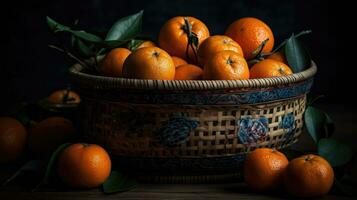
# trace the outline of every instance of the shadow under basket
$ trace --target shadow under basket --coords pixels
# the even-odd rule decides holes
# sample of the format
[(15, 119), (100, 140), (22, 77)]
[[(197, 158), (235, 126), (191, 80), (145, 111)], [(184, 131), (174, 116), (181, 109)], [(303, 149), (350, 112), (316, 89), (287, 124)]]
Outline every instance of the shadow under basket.
[(71, 81), (81, 96), (82, 102), (80, 106), (82, 131), (87, 142), (100, 144), (110, 152), (114, 164), (136, 176), (141, 180), (153, 182), (178, 183), (188, 183), (228, 181), (239, 177), (240, 167), (247, 153), (257, 148), (266, 147), (280, 149), (284, 148), (296, 142), (302, 131), (303, 123), (303, 115), (306, 104), (306, 95), (313, 84), (313, 77), (316, 72), (316, 66), (313, 61), (311, 66), (304, 71), (286, 76), (259, 79), (241, 80), (199, 80), (189, 81), (145, 80), (104, 77), (90, 74), (79, 64), (72, 66), (69, 71)]

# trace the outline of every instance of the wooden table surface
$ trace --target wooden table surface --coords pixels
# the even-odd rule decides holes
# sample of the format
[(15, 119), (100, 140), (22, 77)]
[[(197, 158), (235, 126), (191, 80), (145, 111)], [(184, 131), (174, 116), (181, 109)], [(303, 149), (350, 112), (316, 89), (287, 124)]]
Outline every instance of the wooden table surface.
[[(282, 191), (278, 191), (274, 193), (266, 194), (259, 194), (250, 190), (245, 183), (214, 184), (139, 184), (137, 188), (127, 192), (108, 195), (103, 194), (100, 189), (86, 190), (71, 190), (60, 188), (40, 188), (33, 193), (30, 188), (35, 186), (29, 186), (25, 187), (20, 185), (12, 184), (8, 186), (0, 186), (0, 200), (24, 200), (28, 199), (59, 200), (70, 200), (74, 199), (87, 200), (94, 199), (98, 200), (103, 199), (118, 199), (125, 200), (148, 199), (183, 199), (188, 200), (192, 199), (196, 200), (203, 199), (239, 199), (243, 200), (248, 199), (274, 200), (279, 199), (286, 199), (289, 197)], [(357, 145), (352, 145), (355, 143), (357, 131), (357, 121), (355, 115), (355, 110), (351, 110), (349, 106), (339, 105), (320, 105), (319, 107), (329, 112), (336, 123), (336, 133), (333, 137), (353, 146), (354, 153), (357, 149)], [(298, 143), (291, 148), (302, 150), (311, 150), (313, 147), (313, 143), (307, 134), (303, 134)], [(320, 199), (355, 199), (351, 197), (339, 196), (330, 194)], [(5, 180), (6, 173), (0, 171), (0, 181)]]

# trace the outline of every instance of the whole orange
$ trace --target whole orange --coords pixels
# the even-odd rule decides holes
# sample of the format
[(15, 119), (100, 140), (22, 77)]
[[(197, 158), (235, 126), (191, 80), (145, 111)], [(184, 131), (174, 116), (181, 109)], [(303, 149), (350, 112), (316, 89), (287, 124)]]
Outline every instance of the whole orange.
[(259, 191), (265, 191), (276, 188), (282, 183), (283, 179), (284, 172), (289, 162), (285, 155), (278, 151), (268, 148), (258, 148), (247, 155), (246, 159), (244, 163), (244, 178), (246, 183), (253, 189)]
[(322, 196), (328, 193), (333, 185), (334, 177), (334, 172), (332, 168), (328, 162), (323, 158), (319, 156), (310, 154), (293, 159), (289, 164), (286, 169), (284, 176), (284, 184), (288, 192), (293, 195), (299, 197), (317, 197)]
[(250, 17), (240, 18), (242, 19), (237, 20), (230, 25), (226, 31), (225, 35), (229, 36), (234, 40), (241, 46), (244, 53), (244, 57), (247, 59), (250, 59), (254, 57), (253, 53), (261, 44), (264, 40), (269, 39), (261, 52), (265, 53), (269, 53), (273, 48), (274, 44), (274, 38), (273, 33), (268, 25), (267, 25), (262, 21), (258, 19)]
[(78, 144), (73, 144), (64, 149), (61, 153), (58, 160), (57, 167), (58, 174), (61, 180), (67, 185), (71, 187), (78, 188), (90, 188), (97, 187), (104, 183), (109, 176), (111, 171), (111, 162), (110, 158), (108, 154), (103, 148), (98, 145), (94, 144), (90, 144), (76, 143)]
[(267, 59), (272, 59), (283, 63), (287, 65), (288, 63), (287, 61), (284, 53), (280, 51), (277, 52), (267, 57)]
[(163, 50), (157, 47), (145, 47), (138, 50), (134, 52), (128, 57), (124, 63), (123, 72), (123, 76), (126, 78), (148, 79), (163, 80), (170, 80), (174, 79), (175, 73), (175, 66), (170, 55)]
[[(201, 44), (205, 39), (209, 37), (210, 34), (208, 29), (205, 24), (201, 21), (193, 17), (187, 17), (180, 16), (169, 19), (163, 26), (160, 31), (158, 39), (159, 46), (169, 53), (170, 55), (179, 57), (189, 61), (195, 61), (194, 51), (188, 46), (189, 40), (188, 38), (189, 30), (192, 30), (193, 33), (197, 35), (198, 43)], [(186, 51), (188, 47), (188, 58), (186, 55)], [(189, 23), (185, 23), (185, 19), (187, 22)]]
[(217, 53), (212, 57), (208, 58), (204, 67), (203, 78), (211, 80), (228, 80), (249, 79), (249, 70), (248, 65), (246, 61), (242, 56), (235, 52), (230, 50), (226, 50)]
[(58, 90), (50, 94), (50, 95), (47, 99), (49, 103), (56, 104), (73, 104), (81, 102), (79, 101), (81, 100), (79, 95), (75, 92), (67, 89), (62, 89), (64, 90)]
[(25, 127), (18, 121), (15, 119), (8, 117), (0, 117), (0, 163), (3, 164), (7, 164), (12, 163), (17, 161), (22, 154), (25, 147), (26, 140), (27, 134)]
[(108, 53), (106, 55), (100, 63), (98, 69), (99, 72), (103, 75), (111, 77), (120, 77), (122, 76), (122, 72), (123, 64), (126, 59), (131, 53), (131, 51), (125, 48), (116, 48), (114, 49), (113, 49)]
[(225, 50), (231, 50), (237, 53), (243, 57), (243, 53), (242, 49), (239, 44), (234, 41), (230, 37), (222, 35), (214, 35), (216, 36), (211, 36), (206, 39), (200, 46), (198, 50), (198, 56), (199, 64), (203, 66), (204, 66), (206, 60), (211, 57), (216, 53)]
[(183, 64), (185, 65), (180, 65), (180, 66), (176, 68), (175, 78), (173, 79), (178, 80), (197, 80), (202, 79), (203, 70), (199, 67), (191, 64)]
[(51, 155), (56, 148), (63, 143), (71, 141), (76, 135), (76, 130), (72, 122), (66, 118), (60, 117), (50, 117), (43, 120), (38, 123), (33, 125), (30, 129), (28, 139), (28, 144), (29, 150), (33, 153), (38, 157), (43, 157), (45, 158)]
[(156, 44), (153, 42), (148, 40), (146, 41), (145, 41), (138, 46), (137, 49), (138, 49), (146, 47), (156, 47)]
[(250, 78), (264, 78), (280, 76), (288, 75), (293, 73), (291, 69), (285, 64), (281, 62), (274, 60), (270, 59), (266, 59), (264, 60), (259, 62), (253, 65), (250, 70)]
[(172, 59), (176, 68), (181, 65), (186, 64), (188, 63), (183, 59), (175, 56), (172, 56)]

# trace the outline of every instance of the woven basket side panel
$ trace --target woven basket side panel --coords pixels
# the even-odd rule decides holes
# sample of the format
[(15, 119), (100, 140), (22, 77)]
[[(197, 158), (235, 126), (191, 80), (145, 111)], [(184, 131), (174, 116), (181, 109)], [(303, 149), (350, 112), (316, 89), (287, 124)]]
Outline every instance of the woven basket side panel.
[(145, 105), (134, 105), (100, 101), (89, 99), (83, 99), (83, 129), (88, 141), (102, 144), (115, 155), (122, 156), (137, 156), (160, 157), (183, 156), (193, 157), (206, 156), (220, 156), (246, 153), (258, 147), (268, 147), (280, 149), (297, 141), (297, 137), (301, 134), (301, 130), (303, 125), (302, 116), (305, 109), (306, 96), (271, 103), (256, 105), (224, 106), (197, 106)]

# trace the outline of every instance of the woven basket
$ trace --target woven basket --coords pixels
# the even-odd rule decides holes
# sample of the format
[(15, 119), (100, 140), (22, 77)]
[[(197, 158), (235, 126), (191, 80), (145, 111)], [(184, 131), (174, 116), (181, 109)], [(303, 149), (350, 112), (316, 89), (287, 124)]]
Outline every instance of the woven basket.
[(286, 76), (261, 79), (239, 80), (205, 80), (183, 81), (146, 80), (104, 77), (88, 74), (82, 66), (77, 64), (71, 67), (69, 71), (71, 81), (82, 97), (81, 112), (81, 117), (83, 132), (87, 140), (104, 146), (111, 152), (113, 160), (124, 170), (129, 170), (139, 176), (151, 181), (168, 182), (207, 182), (236, 177), (239, 173), (238, 169), (246, 154), (256, 148), (265, 147), (280, 149), (296, 142), (302, 130), (303, 124), (303, 115), (305, 108), (307, 94), (312, 85), (313, 76), (316, 72), (316, 65), (312, 62), (311, 67), (302, 72)]

